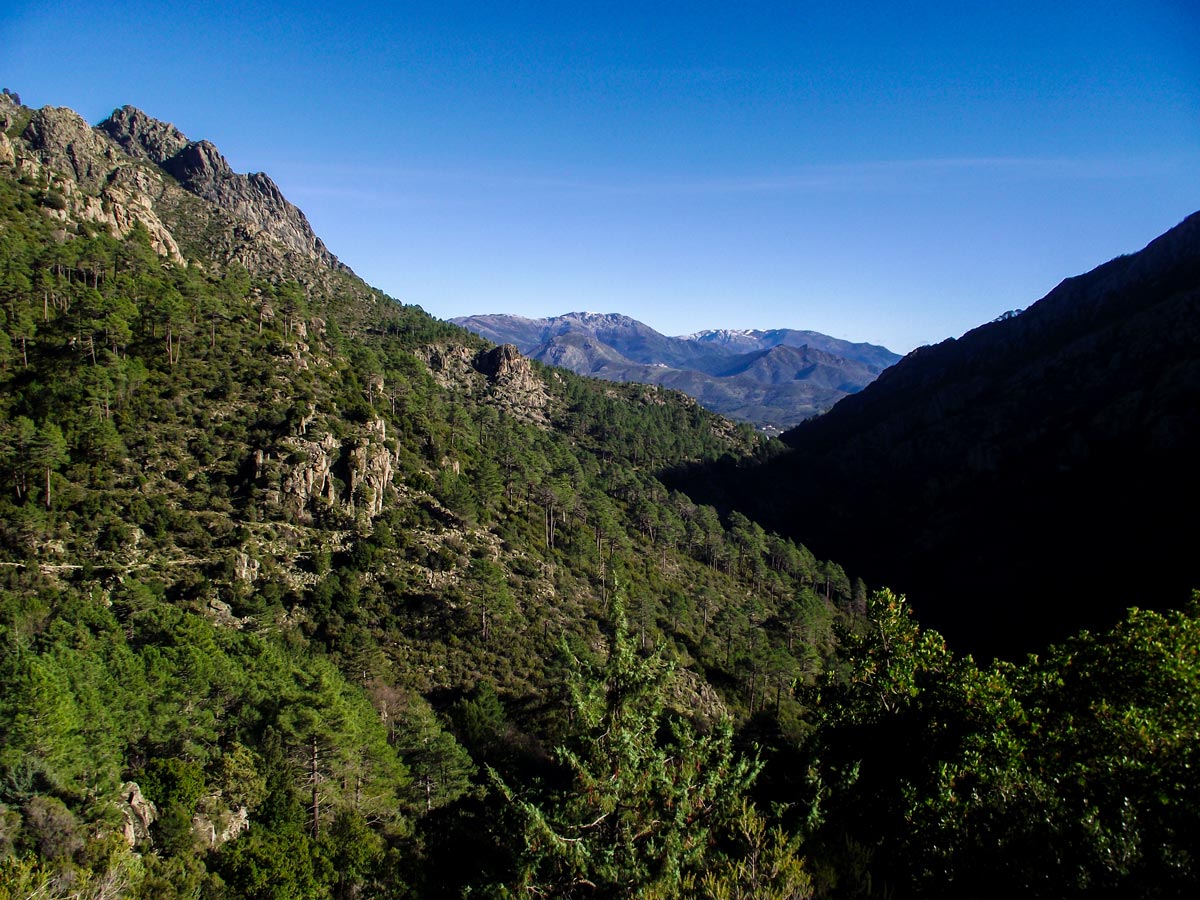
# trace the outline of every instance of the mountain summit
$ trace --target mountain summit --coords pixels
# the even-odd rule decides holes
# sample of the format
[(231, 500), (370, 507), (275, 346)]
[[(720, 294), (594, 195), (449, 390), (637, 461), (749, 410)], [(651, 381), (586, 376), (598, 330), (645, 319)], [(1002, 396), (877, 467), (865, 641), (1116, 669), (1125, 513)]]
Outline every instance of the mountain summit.
[(186, 189), (260, 229), (284, 245), (327, 266), (348, 271), (317, 237), (303, 212), (287, 200), (272, 179), (262, 172), (246, 175), (235, 173), (214, 145), (207, 141), (190, 141), (173, 125), (154, 119), (135, 107), (127, 105), (117, 110), (97, 127), (132, 156), (147, 159), (174, 177)]
[(81, 219), (123, 235), (137, 222), (146, 229), (157, 252), (180, 262), (188, 258), (204, 259), (215, 252), (221, 262), (238, 261), (252, 271), (277, 271), (282, 264), (327, 272), (350, 273), (315, 234), (304, 213), (286, 199), (267, 174), (236, 174), (214, 145), (206, 141), (191, 141), (173, 125), (158, 120), (131, 106), (124, 106), (95, 128), (71, 109), (48, 106), (33, 110), (21, 106), (7, 93), (0, 101), (0, 160), (9, 160), (29, 178), (42, 178), (52, 185), (52, 205), (63, 220)]
[(780, 329), (769, 331), (707, 331), (680, 337), (669, 337), (630, 317), (614, 313), (574, 312), (554, 317), (536, 319), (510, 315), (481, 315), (457, 318), (452, 321), (494, 342), (514, 344), (521, 352), (544, 363), (612, 381), (657, 384), (684, 392), (712, 411), (753, 424), (768, 432), (777, 432), (827, 409), (846, 395), (860, 390), (900, 357), (880, 346), (847, 342), (811, 331)]

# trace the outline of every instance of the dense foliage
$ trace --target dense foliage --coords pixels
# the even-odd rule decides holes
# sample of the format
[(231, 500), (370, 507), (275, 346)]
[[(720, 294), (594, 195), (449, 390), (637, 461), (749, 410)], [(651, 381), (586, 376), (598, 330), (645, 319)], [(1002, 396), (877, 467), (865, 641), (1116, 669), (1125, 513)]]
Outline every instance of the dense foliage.
[(847, 675), (811, 688), (819, 724), (811, 739), (810, 852), (830, 860), (842, 895), (1095, 897), (1182, 896), (1193, 894), (1200, 879), (1193, 836), (1200, 832), (1196, 762), (1200, 739), (1200, 606), (1165, 615), (1135, 610), (1108, 635), (1083, 634), (1020, 666), (1000, 661), (984, 668), (950, 653), (936, 633), (919, 630), (902, 600), (885, 591), (871, 599), (870, 626), (848, 637), (843, 651), (853, 660)]
[(868, 589), (800, 545), (664, 487), (658, 473), (689, 461), (765, 457), (772, 448), (678, 395), (647, 386), (602, 384), (509, 358), (497, 364), (481, 342), (336, 272), (253, 268), (206, 248), (204, 227), (178, 231), (186, 265), (158, 255), (142, 226), (118, 238), (77, 217), (54, 177), (0, 168), (0, 897), (302, 898), (503, 896), (620, 897), (990, 896), (997, 888), (1041, 896), (1184, 893), (1198, 877), (1187, 836), (1196, 833), (1200, 631), (1195, 611), (1164, 617), (1138, 612), (1112, 634), (1081, 637), (1023, 665), (977, 666), (916, 625), (901, 598)]

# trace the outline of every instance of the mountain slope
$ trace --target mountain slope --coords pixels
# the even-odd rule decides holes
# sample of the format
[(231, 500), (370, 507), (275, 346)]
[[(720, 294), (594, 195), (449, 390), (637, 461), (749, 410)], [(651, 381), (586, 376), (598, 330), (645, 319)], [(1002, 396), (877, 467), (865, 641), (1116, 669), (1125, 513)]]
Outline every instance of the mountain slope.
[(870, 578), (908, 590), (923, 620), (945, 632), (959, 646), (984, 652), (1020, 653), (1083, 627), (1100, 627), (1113, 621), (1126, 606), (1184, 602), (1200, 581), (1200, 567), (1186, 523), (1200, 498), (1194, 463), (1200, 448), (1200, 215), (1191, 217), (1141, 251), (1065, 281), (1027, 311), (909, 355), (862, 392), (844, 399), (830, 412), (783, 435), (791, 451), (750, 476), (737, 494), (758, 496), (752, 507), (775, 526), (853, 564)]
[(686, 392), (709, 409), (773, 432), (797, 423), (867, 385), (881, 370), (900, 358), (881, 347), (846, 342), (815, 333), (790, 330), (704, 332), (680, 338), (665, 337), (642, 323), (620, 314), (573, 313), (539, 320), (498, 314), (456, 318), (452, 321), (498, 343), (510, 343), (534, 359), (607, 380), (659, 384)]
[[(580, 730), (564, 712), (563, 647), (589, 657), (611, 645), (618, 591), (642, 654), (657, 646), (678, 665), (669, 702), (676, 715), (770, 719), (781, 734), (798, 734), (801, 706), (787, 685), (816, 677), (835, 647), (835, 623), (851, 619), (852, 585), (842, 569), (748, 523), (727, 528), (713, 511), (665, 489), (655, 473), (688, 459), (743, 458), (762, 442), (680, 394), (652, 387), (603, 383), (543, 367), (372, 290), (308, 242), (290, 243), (266, 219), (289, 212), (235, 178), (217, 178), (215, 200), (186, 189), (176, 176), (64, 109), (27, 110), (0, 94), (0, 644), (0, 890), (28, 897), (39, 883), (81, 885), (112, 873), (141, 881), (115, 897), (260, 896), (265, 889), (294, 896), (454, 896), (511, 872), (482, 858), (465, 867), (454, 828), (506, 860), (489, 831), (499, 799), (484, 764), (524, 791), (548, 771), (549, 750)], [(141, 139), (170, 161), (191, 147), (172, 127), (127, 113)]]

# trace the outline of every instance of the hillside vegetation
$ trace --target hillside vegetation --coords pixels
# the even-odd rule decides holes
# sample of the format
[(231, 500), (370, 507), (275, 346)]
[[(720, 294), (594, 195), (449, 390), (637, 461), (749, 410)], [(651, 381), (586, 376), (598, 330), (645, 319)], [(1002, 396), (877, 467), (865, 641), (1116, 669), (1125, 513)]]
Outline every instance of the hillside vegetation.
[(290, 247), (177, 182), (175, 176), (59, 110), (26, 111), (6, 97), (0, 191), (0, 897), (297, 898), (510, 896), (627, 897), (985, 896), (999, 884), (1038, 897), (1193, 889), (1200, 629), (1195, 614), (1137, 614), (1111, 635), (1082, 637), (1022, 666), (979, 667), (915, 625), (902, 598), (866, 587), (801, 545), (665, 488), (658, 473), (687, 462), (749, 463), (778, 449), (668, 390), (597, 382), (536, 364), (370, 289), (308, 239)]

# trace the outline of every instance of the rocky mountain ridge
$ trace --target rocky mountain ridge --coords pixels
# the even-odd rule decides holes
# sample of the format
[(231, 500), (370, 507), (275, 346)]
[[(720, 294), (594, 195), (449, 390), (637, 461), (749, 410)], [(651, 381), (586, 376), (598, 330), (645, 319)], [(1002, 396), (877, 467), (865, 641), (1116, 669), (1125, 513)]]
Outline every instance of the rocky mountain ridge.
[(827, 409), (846, 395), (860, 390), (900, 356), (876, 345), (851, 343), (814, 332), (783, 329), (768, 331), (712, 331), (671, 338), (626, 315), (579, 312), (539, 319), (510, 315), (485, 315), (455, 318), (451, 321), (497, 343), (510, 343), (535, 360), (611, 381), (656, 384), (685, 392), (711, 411), (750, 423), (771, 434)]
[(734, 352), (750, 352), (772, 348), (777, 346), (808, 347), (845, 359), (861, 362), (880, 371), (896, 363), (900, 357), (886, 348), (865, 342), (850, 342), (813, 331), (782, 328), (766, 330), (750, 329), (712, 329), (681, 336), (678, 339), (709, 345), (720, 346)]
[[(21, 106), (12, 94), (0, 96), (0, 159), (10, 159), (24, 178), (42, 181), (50, 203), (65, 224), (80, 219), (103, 227), (115, 236), (126, 236), (137, 222), (149, 232), (156, 251), (177, 261), (206, 256), (217, 247), (223, 262), (238, 261), (252, 272), (278, 271), (281, 265), (299, 266), (320, 278), (320, 271), (350, 273), (314, 233), (305, 215), (284, 197), (276, 184), (265, 174), (238, 175), (209, 141), (191, 141), (173, 125), (158, 120), (131, 106), (122, 107), (94, 128), (71, 109), (48, 106), (35, 110)], [(215, 207), (217, 211), (196, 209), (197, 201)]]
[(349, 271), (326, 247), (316, 235), (303, 212), (288, 201), (271, 178), (262, 172), (245, 175), (235, 173), (214, 145), (207, 141), (189, 141), (174, 125), (156, 120), (136, 108), (127, 105), (117, 110), (97, 127), (133, 156), (148, 159), (174, 177), (185, 189), (215, 204), (241, 220), (251, 223), (285, 245), (331, 268)]

